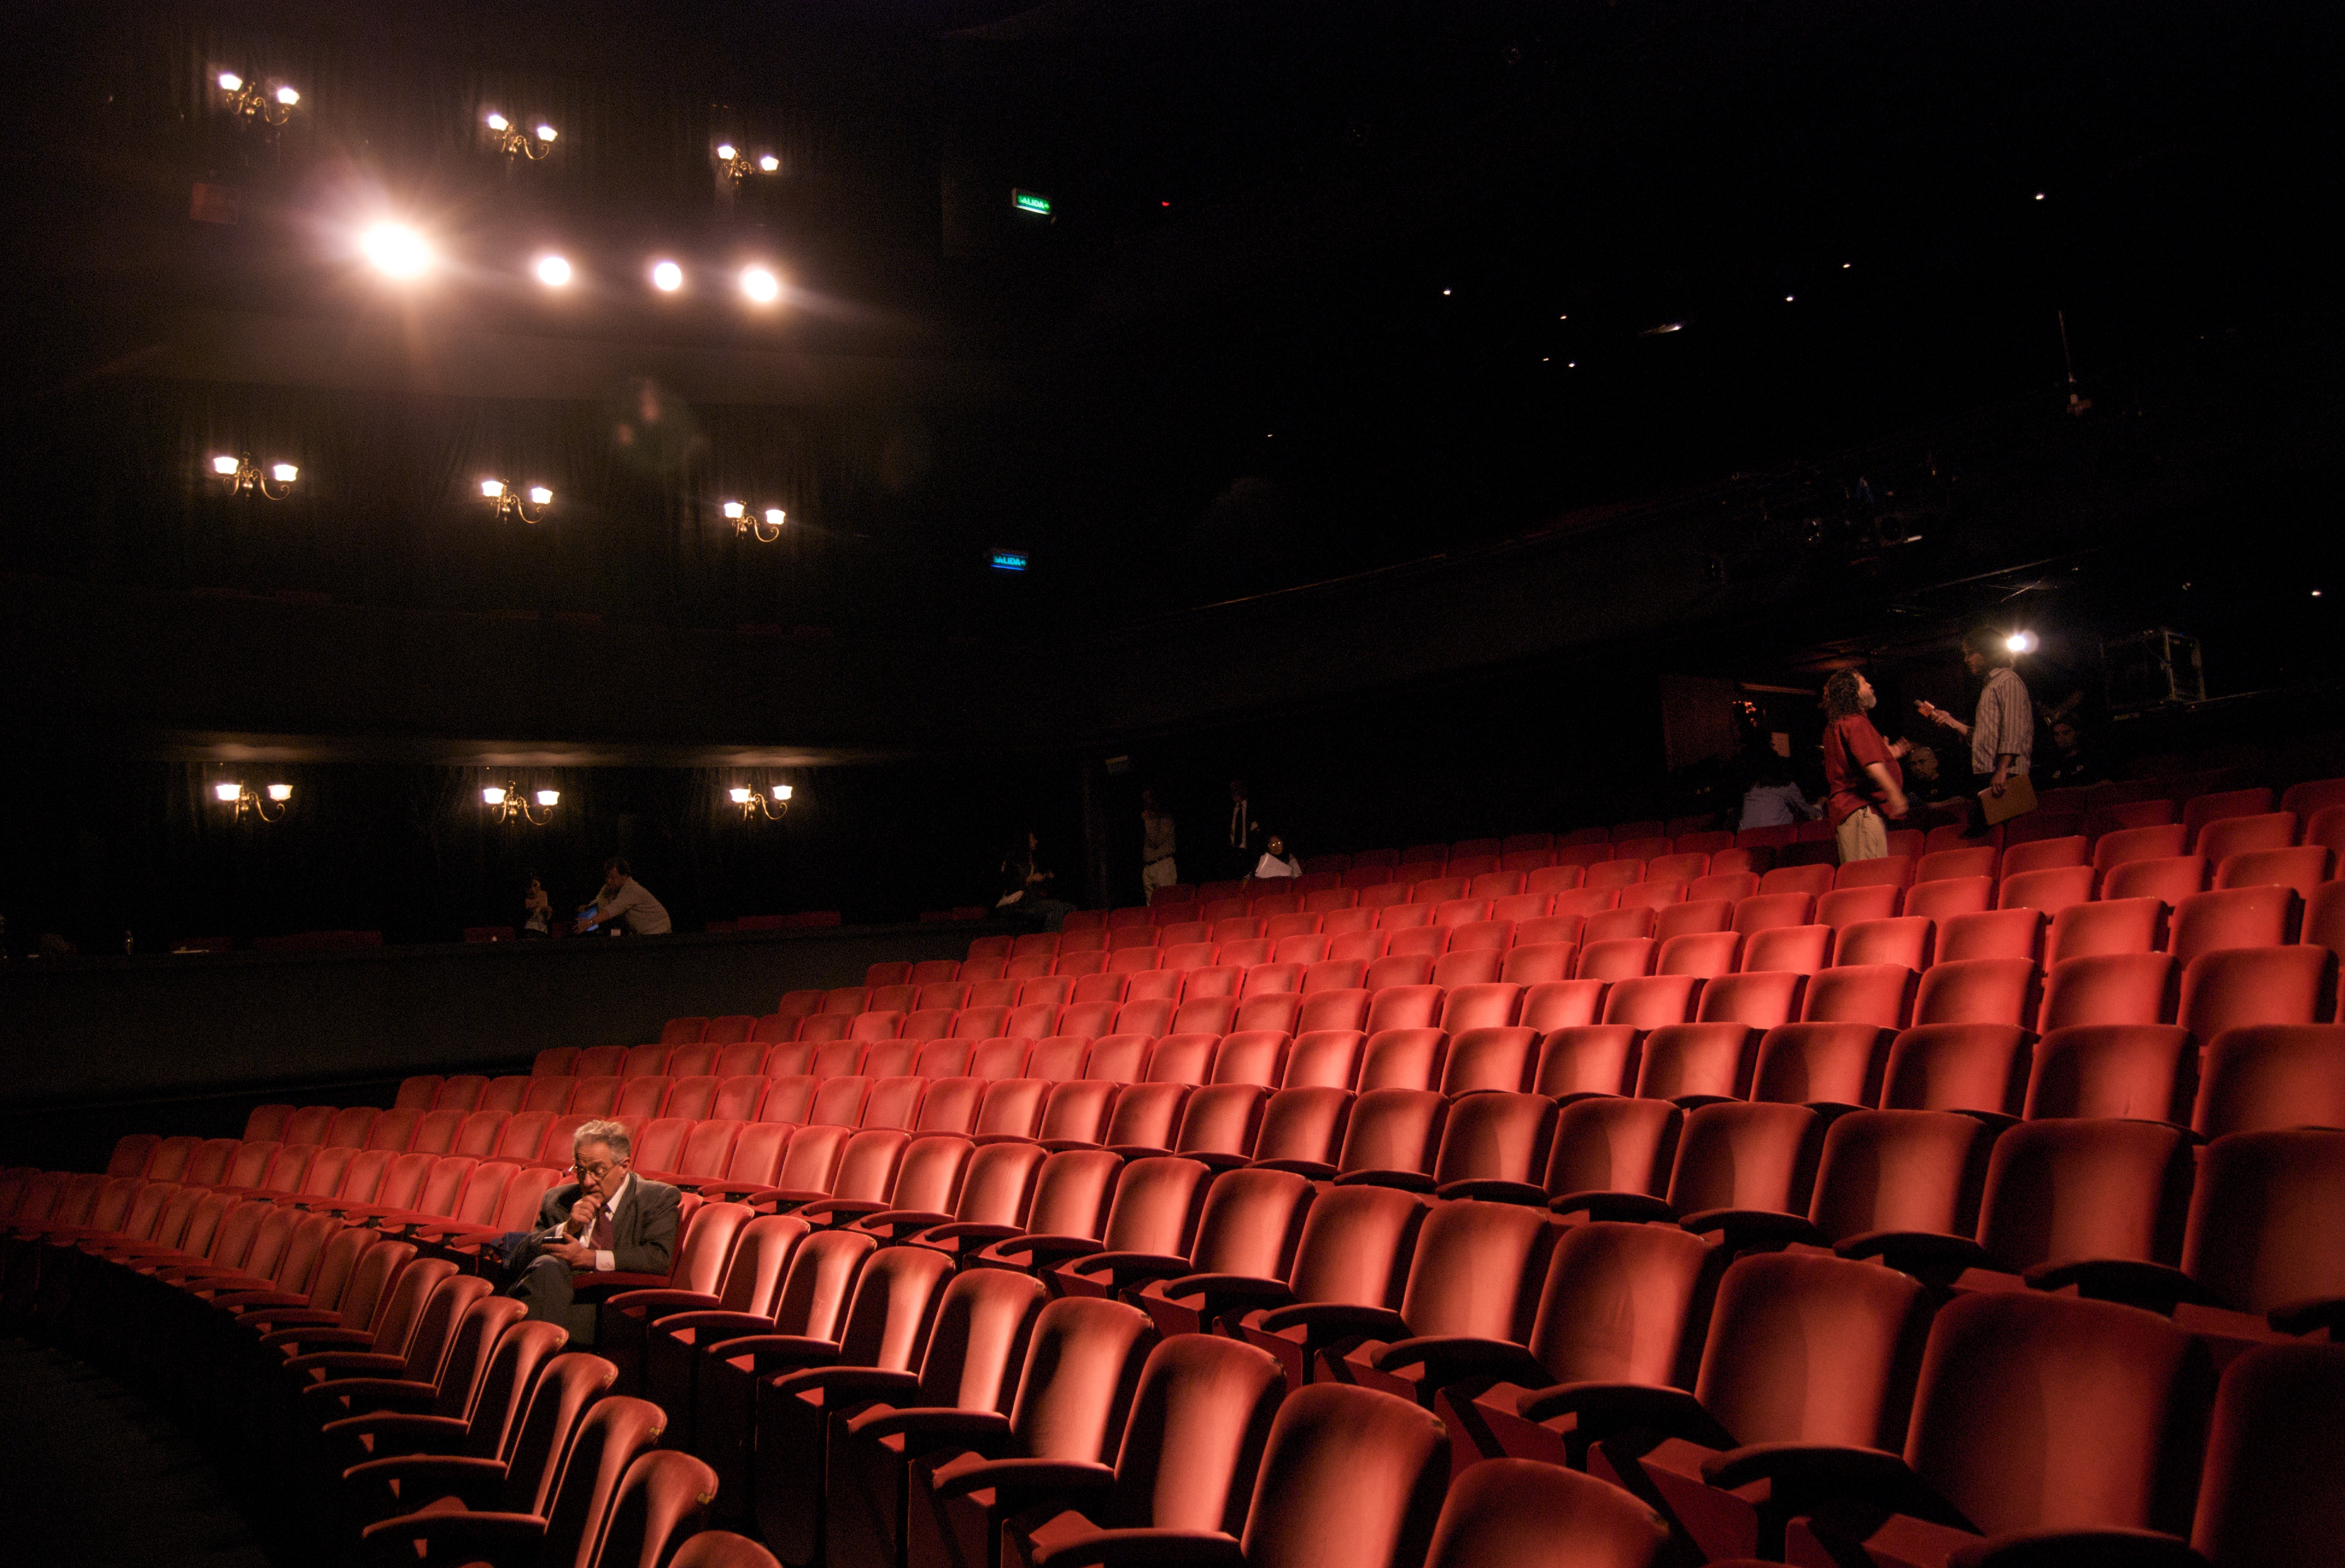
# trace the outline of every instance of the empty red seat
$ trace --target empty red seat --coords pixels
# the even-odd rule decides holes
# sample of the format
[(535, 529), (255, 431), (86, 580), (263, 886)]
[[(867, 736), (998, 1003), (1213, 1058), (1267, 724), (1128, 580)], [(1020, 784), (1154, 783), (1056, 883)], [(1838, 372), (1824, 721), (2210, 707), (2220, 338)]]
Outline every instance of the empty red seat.
[(1655, 914), (1651, 906), (1639, 904), (1602, 912), (1588, 916), (1580, 931), (1579, 939), (1583, 945), (1602, 941), (1634, 939), (1652, 936)]
[(1691, 1021), (1704, 983), (1700, 977), (1690, 976), (1650, 976), (1624, 978), (1612, 984), (1606, 995), (1601, 1022), (1646, 1029)]
[(2201, 1136), (2212, 1139), (2228, 1134), (2304, 1127), (2345, 1128), (2345, 1025), (2250, 1025), (2218, 1034), (2203, 1050), (2199, 1086), (2190, 1124)]
[(1523, 1092), (1530, 1087), (1537, 1062), (1538, 1037), (1534, 1031), (1518, 1027), (1476, 1027), (1454, 1034), (1440, 1065), (1438, 1088), (1450, 1097), (1484, 1090)]
[(1995, 1022), (1924, 1023), (1899, 1032), (1890, 1047), (1884, 1069), (1880, 1104), (1883, 1108), (1971, 1111), (2009, 1117), (2020, 1114), (2029, 1071), (2029, 1032), (2019, 1026)]
[(2010, 845), (2002, 851), (1998, 874), (2006, 875), (2055, 867), (2092, 864), (2091, 843), (2086, 835), (2045, 837)]
[(2182, 850), (2191, 853), (2201, 853), (2198, 845), (2210, 824), (2273, 813), (2273, 793), (2268, 788), (2249, 788), (2199, 794), (2183, 802), (2182, 823), (2187, 840)]
[(1918, 972), (1930, 967), (1934, 938), (1934, 923), (1925, 917), (1912, 916), (1858, 921), (1838, 930), (1833, 950), (1834, 966), (1884, 964), (1899, 965)]
[(2297, 895), (2290, 886), (2279, 885), (2242, 886), (2192, 895), (2174, 906), (2165, 948), (2185, 966), (2202, 954), (2218, 949), (2277, 946), (2295, 940), (2299, 914)]
[(1429, 1190), (1447, 1104), (1440, 1094), (1428, 1088), (1386, 1087), (1362, 1091), (1353, 1103), (1338, 1159), (1338, 1182), (1364, 1182), (1416, 1191)]
[(2161, 953), (2118, 953), (2065, 958), (2047, 970), (2038, 1027), (2041, 1033), (2076, 1025), (2166, 1024), (2175, 1019), (2181, 967), (2170, 956)]
[(2183, 855), (2188, 851), (2188, 832), (2179, 823), (2122, 829), (2105, 834), (2095, 843), (2092, 865), (2105, 876), (2120, 865), (2147, 860), (2166, 859)]
[(2104, 901), (2154, 896), (2171, 905), (2206, 888), (2210, 868), (2202, 856), (2187, 855), (2131, 861), (2113, 867), (2105, 877), (2102, 892)]
[(2116, 1118), (2188, 1124), (2198, 1082), (2198, 1053), (2187, 1031), (2171, 1025), (2075, 1025), (2046, 1032), (2034, 1050), (2023, 1114), (2028, 1120), (2047, 1118)]
[(1731, 933), (1733, 905), (1721, 897), (1697, 902), (1691, 901), (1671, 905), (1656, 912), (1650, 934), (1657, 941), (1664, 943), (1681, 935), (1702, 933)]
[(1804, 1022), (1866, 1022), (1883, 1028), (1903, 1028), (1911, 1013), (1915, 980), (1913, 971), (1896, 964), (1824, 967), (1809, 978), (1801, 1017)]
[(2233, 853), (2217, 861), (2213, 885), (2221, 890), (2279, 885), (2293, 889), (2299, 898), (2309, 899), (2330, 878), (2332, 868), (2331, 850), (2317, 844), (2292, 847), (2278, 847)]
[(1796, 866), (1780, 866), (1765, 874), (1761, 879), (1761, 896), (1791, 893), (1804, 894), (1812, 898), (1820, 898), (1833, 889), (1835, 879), (1834, 868), (1828, 865), (1800, 865)]
[(1993, 845), (1940, 849), (1924, 855), (1914, 869), (1912, 880), (1916, 885), (1954, 878), (1991, 877), (1996, 874), (2000, 854)]
[(1568, 1026), (1595, 1024), (1607, 982), (1590, 979), (1537, 984), (1526, 988), (1518, 1023), (1544, 1032)]
[(1951, 918), (1993, 909), (1996, 885), (1990, 877), (1981, 876), (1950, 878), (1917, 884), (1905, 891), (1901, 905), (1904, 915), (1931, 917), (1942, 923)]
[[(1984, 911), (1951, 916), (1937, 924), (1934, 958), (1943, 962), (1975, 958), (2022, 958), (2033, 961), (2041, 956), (2045, 922), (2042, 911), (2024, 907), (2000, 911)], [(2064, 914), (2096, 906), (2077, 905)]]
[(1736, 1022), (1764, 1030), (1797, 1017), (1809, 976), (1796, 971), (1783, 970), (1746, 972), (1741, 974), (1711, 977), (1705, 982), (1695, 1017), (1698, 1022)]
[(1690, 975), (1706, 978), (1735, 973), (1741, 956), (1744, 938), (1729, 929), (1675, 936), (1660, 941), (1655, 973), (1661, 975)]
[(1650, 974), (1658, 955), (1658, 945), (1650, 938), (1630, 938), (1588, 943), (1580, 950), (1575, 978), (1613, 981)]
[(2045, 954), (2047, 966), (2069, 957), (2112, 953), (2137, 953), (2160, 950), (2166, 944), (2166, 907), (2162, 900), (2153, 897), (2104, 900), (2066, 907), (2054, 918)]
[(2054, 916), (2070, 905), (2089, 900), (2094, 893), (2095, 871), (2086, 865), (2042, 870), (2005, 876), (1998, 896), (1997, 908), (2035, 907)]
[(1759, 894), (1761, 878), (1757, 873), (1746, 870), (1721, 870), (1714, 863), (1711, 874), (1695, 879), (1689, 886), (1686, 896), (1689, 902), (1701, 902), (1722, 899), (1736, 903)]
[(1297, 1035), (1286, 1058), (1282, 1085), (1285, 1087), (1329, 1087), (1347, 1090), (1355, 1087), (1366, 1037), (1357, 1028), (1315, 1030)]
[(2337, 956), (2322, 946), (2299, 946), (2224, 949), (2202, 953), (2184, 968), (2177, 1021), (2206, 1045), (2228, 1029), (2257, 1024), (2299, 1024), (2326, 1022), (2334, 1013)]
[(1441, 1029), (1432, 1027), (1404, 1027), (1379, 1030), (1368, 1037), (1362, 1051), (1355, 1087), (1363, 1091), (1386, 1087), (1432, 1088), (1439, 1082), (1448, 1038)]
[(1837, 931), (1857, 922), (1891, 918), (1897, 914), (1903, 895), (1898, 885), (1885, 882), (1862, 884), (1832, 891), (1817, 900), (1816, 921)]
[(1868, 1023), (1797, 1023), (1785, 1021), (1765, 1028), (1757, 1043), (1749, 1098), (1771, 1102), (1868, 1107), (1879, 1103), (1890, 1032)]
[(1507, 982), (1528, 986), (1570, 978), (1577, 958), (1577, 946), (1569, 942), (1544, 942), (1516, 946), (1508, 952), (1501, 967), (1500, 977)]
[(2036, 1018), (2038, 971), (2033, 961), (2022, 958), (1984, 958), (1939, 963), (1923, 975), (1914, 1006), (1913, 1022), (1918, 1025), (1978, 1023), (2031, 1026)]

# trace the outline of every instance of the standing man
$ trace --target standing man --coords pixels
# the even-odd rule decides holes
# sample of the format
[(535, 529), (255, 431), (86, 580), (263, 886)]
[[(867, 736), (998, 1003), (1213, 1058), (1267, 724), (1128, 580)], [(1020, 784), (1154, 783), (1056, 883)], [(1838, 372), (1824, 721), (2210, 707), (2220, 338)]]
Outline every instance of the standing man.
[(1262, 847), (1261, 830), (1249, 797), (1248, 786), (1244, 780), (1233, 778), (1230, 784), (1232, 809), (1227, 838), (1229, 875), (1241, 879), (1250, 875)]
[(1864, 715), (1878, 701), (1866, 678), (1860, 672), (1845, 670), (1833, 673), (1824, 687), (1824, 705), (1828, 721), (1823, 741), (1824, 766), (1829, 791), (1828, 814), (1834, 832), (1841, 864), (1887, 855), (1885, 819), (1903, 819), (1908, 809), (1896, 755)]
[(679, 1227), (680, 1195), (676, 1188), (638, 1178), (631, 1171), (632, 1138), (617, 1120), (591, 1120), (579, 1127), (574, 1138), (574, 1180), (546, 1192), (532, 1245), (535, 1254), (510, 1293), (528, 1304), (527, 1319), (553, 1322), (569, 1330), (572, 1345), (594, 1343), (597, 1312), (594, 1304), (574, 1305), (575, 1275), (615, 1272), (666, 1275), (672, 1266)]
[(632, 879), (630, 864), (624, 858), (614, 856), (605, 863), (606, 880), (590, 912), (580, 915), (574, 926), (581, 934), (590, 926), (624, 919), (630, 933), (636, 935), (668, 934), (673, 930), (669, 916), (663, 905), (644, 886)]
[[(1964, 633), (1962, 660), (1969, 673), (1985, 679), (1972, 723), (1967, 724), (1925, 701), (1917, 703), (1918, 713), (1965, 736), (1970, 743), (1973, 793), (2002, 797), (2011, 777), (2029, 775), (2034, 730), (2033, 708), (2028, 690), (2014, 668), (2007, 638), (1993, 629), (1981, 626)], [(1974, 834), (1985, 831), (1983, 807), (1973, 814)]]
[(1143, 788), (1142, 794), (1143, 838), (1143, 865), (1141, 877), (1143, 904), (1149, 901), (1157, 888), (1174, 885), (1178, 881), (1175, 859), (1175, 831), (1173, 819), (1159, 808), (1152, 788)]

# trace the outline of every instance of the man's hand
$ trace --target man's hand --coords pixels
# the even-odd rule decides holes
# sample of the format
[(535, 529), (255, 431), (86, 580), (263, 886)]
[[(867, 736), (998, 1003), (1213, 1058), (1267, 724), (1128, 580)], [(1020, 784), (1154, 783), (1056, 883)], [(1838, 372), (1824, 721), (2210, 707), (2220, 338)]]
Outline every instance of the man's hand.
[(1893, 820), (1903, 820), (1908, 815), (1909, 803), (1902, 791), (1892, 789), (1885, 797), (1883, 808), (1884, 815)]
[(543, 1249), (545, 1255), (556, 1258), (574, 1270), (593, 1270), (595, 1262), (595, 1250), (579, 1242), (563, 1242), (545, 1246)]
[(1907, 756), (1912, 749), (1910, 741), (1901, 737), (1889, 743), (1888, 751), (1893, 757), (1902, 760)]
[(569, 1222), (579, 1229), (582, 1233), (589, 1232), (600, 1209), (599, 1198), (590, 1191), (582, 1191), (582, 1195), (574, 1204), (570, 1212)]
[(1998, 799), (2005, 794), (2007, 787), (2007, 767), (1999, 764), (1991, 779), (1988, 793)]

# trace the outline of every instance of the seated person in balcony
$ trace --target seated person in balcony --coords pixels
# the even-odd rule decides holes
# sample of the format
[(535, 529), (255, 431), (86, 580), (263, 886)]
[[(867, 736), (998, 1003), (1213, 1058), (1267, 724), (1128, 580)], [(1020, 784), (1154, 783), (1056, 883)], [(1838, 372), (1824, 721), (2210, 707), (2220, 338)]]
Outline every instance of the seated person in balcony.
[(1739, 829), (1787, 825), (1814, 819), (1821, 814), (1818, 807), (1809, 803), (1792, 775), (1789, 762), (1769, 747), (1752, 754), (1750, 784), (1742, 798)]
[(1012, 917), (1041, 920), (1050, 930), (1061, 930), (1066, 915), (1074, 911), (1077, 905), (1051, 895), (1055, 874), (1047, 868), (1039, 852), (1039, 835), (1030, 830), (1016, 839), (1005, 855), (1000, 869), (1002, 893), (996, 905), (997, 911)]
[(1254, 879), (1295, 878), (1303, 874), (1299, 860), (1288, 855), (1283, 836), (1274, 833), (1268, 836), (1264, 852), (1253, 868), (1251, 875)]
[(1143, 865), (1142, 875), (1143, 903), (1158, 887), (1172, 885), (1179, 881), (1175, 858), (1175, 824), (1171, 814), (1159, 809), (1153, 789), (1144, 787), (1142, 793), (1143, 841)]
[(546, 938), (553, 936), (551, 901), (537, 874), (530, 873), (527, 878), (527, 889), (523, 899), (524, 921), (519, 932), (523, 937)]
[(666, 1275), (672, 1267), (679, 1227), (680, 1196), (677, 1188), (637, 1177), (631, 1169), (632, 1144), (624, 1125), (614, 1120), (591, 1120), (579, 1127), (574, 1138), (574, 1179), (545, 1193), (523, 1273), (510, 1293), (527, 1303), (527, 1319), (553, 1322), (568, 1329), (573, 1345), (594, 1342), (597, 1318), (594, 1303), (576, 1304), (574, 1273)]
[(669, 916), (664, 906), (642, 885), (632, 878), (630, 864), (624, 858), (615, 856), (605, 862), (606, 881), (589, 911), (579, 916), (574, 926), (577, 932), (623, 920), (633, 935), (668, 934), (673, 930)]

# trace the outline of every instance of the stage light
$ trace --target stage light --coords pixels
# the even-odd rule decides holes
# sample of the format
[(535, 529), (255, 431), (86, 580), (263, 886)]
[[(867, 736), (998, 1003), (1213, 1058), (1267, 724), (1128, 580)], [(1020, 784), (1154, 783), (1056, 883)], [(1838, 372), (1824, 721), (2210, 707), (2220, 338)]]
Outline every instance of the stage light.
[(223, 72), (217, 77), (217, 85), (224, 91), (233, 94), (240, 91), (243, 86), (242, 78), (233, 72)]
[(291, 86), (282, 84), (269, 91), (234, 71), (223, 71), (215, 77), (216, 85), (228, 96), (226, 107), (242, 120), (259, 124), (272, 131), (286, 124), (301, 96)]
[(2023, 630), (2010, 634), (2006, 640), (2006, 648), (2012, 654), (2025, 654), (2033, 652), (2038, 646), (2038, 640), (2033, 632)]
[(761, 266), (753, 265), (744, 268), (740, 275), (740, 287), (745, 295), (756, 304), (770, 304), (779, 297), (779, 281), (771, 271)]
[(726, 789), (726, 796), (733, 804), (740, 808), (745, 822), (761, 817), (770, 821), (780, 820), (787, 815), (791, 794), (790, 786), (784, 784), (771, 785), (770, 797), (751, 787), (736, 785)]
[(227, 481), (229, 494), (233, 496), (251, 492), (271, 501), (286, 499), (270, 485), (289, 486), (299, 478), (299, 469), (291, 463), (279, 462), (265, 470), (248, 455), (230, 457), (224, 454), (213, 457), (211, 464), (214, 473)]
[(501, 112), (492, 110), (484, 116), (483, 123), (491, 133), (496, 147), (510, 157), (519, 157), (528, 161), (538, 161), (550, 152), (559, 132), (550, 123), (540, 121), (529, 131), (515, 125)]
[(360, 243), (362, 253), (379, 270), (394, 278), (408, 279), (421, 275), (431, 264), (431, 254), (426, 242), (416, 231), (402, 225), (386, 222), (374, 225), (362, 233)]
[(760, 157), (757, 160), (757, 166), (762, 172), (774, 173), (778, 171), (781, 163), (777, 156), (769, 153)]
[(2040, 202), (2046, 199), (2046, 195), (2042, 192), (2035, 193), (2034, 199)]
[(1453, 290), (1448, 288), (1445, 288), (1442, 291), (1443, 297), (1451, 297)]
[(721, 509), (724, 516), (734, 522), (736, 534), (746, 535), (760, 542), (773, 542), (779, 537), (787, 518), (786, 510), (777, 507), (764, 508), (761, 521), (739, 501), (726, 501)]
[(662, 260), (655, 263), (651, 270), (651, 278), (655, 288), (664, 292), (674, 292), (681, 288), (685, 276), (680, 267), (671, 260)]
[(572, 280), (573, 269), (565, 258), (558, 255), (548, 255), (537, 259), (534, 269), (538, 281), (550, 288), (562, 288)]
[(1787, 294), (1784, 298), (1784, 302), (1794, 302), (1794, 296)]

